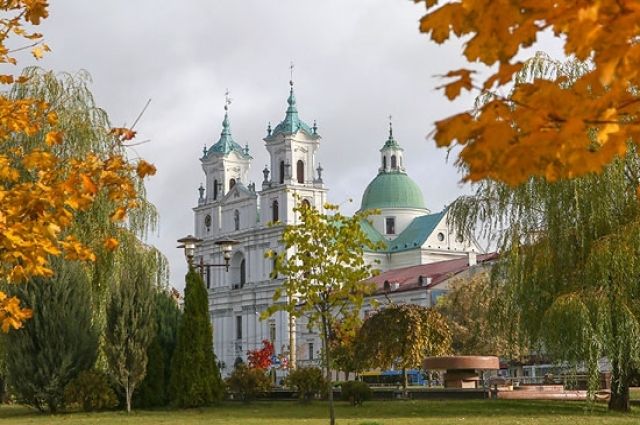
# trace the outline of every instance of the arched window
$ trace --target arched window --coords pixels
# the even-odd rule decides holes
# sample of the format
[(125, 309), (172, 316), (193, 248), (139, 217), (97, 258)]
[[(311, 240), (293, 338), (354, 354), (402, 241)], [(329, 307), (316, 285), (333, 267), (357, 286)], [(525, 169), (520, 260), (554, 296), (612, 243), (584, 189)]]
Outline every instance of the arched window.
[(393, 169), (397, 168), (397, 160), (395, 155), (392, 155), (391, 158), (391, 168)]
[(277, 222), (279, 219), (279, 207), (277, 199), (272, 202), (272, 220), (273, 222)]
[(246, 282), (246, 260), (244, 259), (243, 258), (240, 264), (240, 287), (242, 288)]
[(235, 230), (239, 230), (240, 228), (240, 214), (238, 210), (234, 210), (234, 228)]
[(282, 184), (284, 183), (285, 175), (285, 163), (284, 161), (280, 161), (279, 169), (280, 173), (279, 176), (279, 180), (280, 184)]
[(382, 159), (382, 168), (386, 170), (387, 166), (387, 163), (386, 156), (383, 156)]
[(231, 190), (235, 185), (236, 184), (236, 180), (233, 178), (232, 177), (229, 181), (229, 190)]
[(217, 179), (215, 179), (213, 185), (213, 199), (216, 200), (217, 200), (218, 194), (218, 183)]
[(296, 169), (297, 167), (297, 182), (302, 184), (305, 182), (304, 175), (304, 162), (301, 160), (299, 160), (298, 159)]
[(309, 199), (303, 199), (301, 203), (302, 207), (305, 208), (310, 208), (311, 206), (309, 201), (307, 200)]

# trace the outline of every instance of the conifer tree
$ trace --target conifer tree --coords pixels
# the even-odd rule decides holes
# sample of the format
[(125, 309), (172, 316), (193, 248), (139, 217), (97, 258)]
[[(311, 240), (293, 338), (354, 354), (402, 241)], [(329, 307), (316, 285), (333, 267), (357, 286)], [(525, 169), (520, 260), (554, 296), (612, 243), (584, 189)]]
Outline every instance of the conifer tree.
[(223, 386), (213, 351), (212, 328), (209, 320), (208, 301), (206, 290), (203, 281), (197, 272), (191, 268), (186, 276), (184, 311), (178, 332), (178, 339), (171, 365), (171, 372), (170, 393), (173, 404), (182, 407), (195, 407), (208, 405), (220, 400), (223, 394)]
[(13, 288), (26, 305), (33, 310), (33, 317), (19, 332), (12, 332), (4, 336), (3, 344), (8, 382), (12, 391), (17, 397), (19, 401), (34, 407), (41, 411), (47, 409), (51, 412), (56, 412), (64, 405), (64, 387), (82, 371), (92, 367), (96, 358), (98, 346), (98, 338), (92, 322), (90, 287), (86, 274), (80, 265), (59, 259), (51, 261), (56, 273), (52, 279), (36, 278), (24, 285), (19, 285)]
[(169, 402), (168, 393), (168, 385), (170, 378), (170, 371), (171, 359), (175, 348), (180, 317), (180, 310), (176, 302), (167, 291), (158, 291), (155, 296), (156, 336), (147, 351), (148, 357), (147, 373), (139, 388), (135, 398), (135, 405), (141, 407), (149, 407), (164, 406)]
[(146, 247), (134, 244), (123, 244), (122, 248), (127, 247), (129, 252), (123, 252), (124, 262), (120, 271), (120, 280), (114, 283), (106, 312), (105, 351), (111, 376), (124, 389), (126, 401), (127, 412), (131, 412), (132, 397), (135, 389), (145, 376), (147, 364), (147, 350), (155, 334), (155, 318), (153, 313), (154, 305), (153, 269), (149, 266), (155, 263), (147, 261), (149, 257), (153, 257), (154, 253)]

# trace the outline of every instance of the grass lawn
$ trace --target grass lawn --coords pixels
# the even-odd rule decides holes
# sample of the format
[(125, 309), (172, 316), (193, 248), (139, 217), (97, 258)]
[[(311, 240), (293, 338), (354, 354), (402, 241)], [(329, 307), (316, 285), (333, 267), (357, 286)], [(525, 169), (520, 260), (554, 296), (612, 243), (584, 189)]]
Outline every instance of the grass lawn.
[[(365, 403), (363, 407), (355, 408), (343, 402), (337, 402), (336, 411), (339, 425), (405, 425), (490, 424), (494, 425), (507, 424), (511, 425), (554, 424), (586, 425), (595, 424), (640, 424), (640, 410), (635, 408), (633, 413), (625, 415), (609, 413), (603, 405), (596, 405), (590, 410), (586, 404), (579, 402), (524, 401), (516, 400), (479, 400), (457, 401), (378, 401)], [(38, 414), (24, 407), (12, 406), (0, 406), (0, 423), (15, 425), (38, 424), (90, 425), (121, 424), (152, 425), (159, 424), (274, 425), (328, 424), (326, 403), (320, 401), (305, 405), (288, 401), (275, 402), (256, 402), (248, 405), (237, 403), (225, 403), (219, 406), (205, 409), (138, 411), (130, 415), (120, 412), (63, 414), (54, 416)]]

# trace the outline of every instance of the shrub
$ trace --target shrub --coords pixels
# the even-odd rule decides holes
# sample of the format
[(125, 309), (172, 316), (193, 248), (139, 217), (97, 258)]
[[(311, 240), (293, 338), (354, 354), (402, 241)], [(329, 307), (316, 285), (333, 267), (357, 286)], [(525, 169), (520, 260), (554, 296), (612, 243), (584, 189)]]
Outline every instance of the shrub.
[(92, 370), (88, 370), (82, 372), (72, 381), (65, 387), (64, 395), (66, 404), (77, 404), (81, 406), (82, 410), (87, 411), (101, 410), (116, 407), (118, 403), (115, 392), (109, 384), (106, 375), (100, 371)]
[(369, 386), (365, 383), (360, 381), (348, 381), (341, 384), (341, 391), (342, 399), (351, 402), (352, 406), (362, 405), (364, 401), (369, 401), (372, 397), (372, 391)]
[(299, 368), (291, 372), (287, 379), (287, 385), (295, 387), (301, 401), (308, 401), (314, 398), (317, 394), (321, 394), (324, 396), (327, 391), (327, 383), (320, 369), (315, 367), (309, 367), (305, 368)]
[(240, 396), (241, 400), (248, 402), (254, 399), (259, 394), (268, 391), (271, 385), (270, 380), (264, 369), (258, 368), (248, 368), (245, 364), (241, 364), (237, 367), (236, 367), (230, 376), (226, 381), (229, 391)]

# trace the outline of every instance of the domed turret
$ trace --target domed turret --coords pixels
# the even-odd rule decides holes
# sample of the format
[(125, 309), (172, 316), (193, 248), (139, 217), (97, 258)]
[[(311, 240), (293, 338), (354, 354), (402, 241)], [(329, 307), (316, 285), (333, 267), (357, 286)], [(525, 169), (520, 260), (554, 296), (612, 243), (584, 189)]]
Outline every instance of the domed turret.
[(415, 209), (426, 209), (422, 192), (416, 183), (408, 176), (403, 172), (380, 172), (367, 187), (363, 195), (360, 210), (371, 209), (385, 209), (389, 208), (398, 209), (406, 208)]

